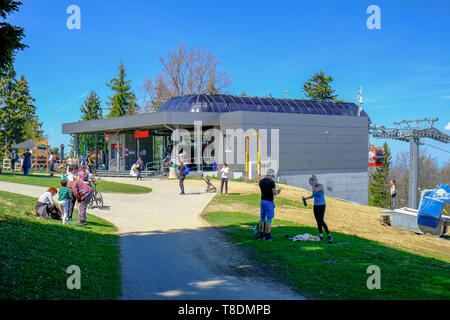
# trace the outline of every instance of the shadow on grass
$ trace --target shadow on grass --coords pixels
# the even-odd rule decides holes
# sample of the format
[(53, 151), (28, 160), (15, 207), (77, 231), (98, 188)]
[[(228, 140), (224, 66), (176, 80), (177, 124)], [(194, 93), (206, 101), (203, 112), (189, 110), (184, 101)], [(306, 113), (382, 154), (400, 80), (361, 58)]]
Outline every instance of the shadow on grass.
[[(263, 264), (267, 270), (271, 270), (272, 276), (283, 282), (292, 286), (298, 292), (315, 299), (450, 299), (450, 271), (449, 264), (442, 261), (413, 254), (385, 246), (379, 243), (354, 236), (337, 233), (333, 233), (334, 244), (326, 244), (326, 240), (318, 242), (293, 242), (285, 238), (286, 235), (293, 236), (306, 233), (317, 235), (317, 229), (286, 221), (274, 220), (272, 232), (275, 241), (270, 242), (253, 239), (254, 229), (258, 221), (258, 217), (242, 213), (224, 212), (212, 212), (203, 217), (221, 230), (231, 242), (244, 249), (253, 260)], [(367, 274), (367, 268), (372, 265), (379, 265), (381, 272), (381, 290), (368, 290), (367, 281), (371, 274)]]
[[(114, 235), (97, 233), (80, 228), (47, 223), (46, 219), (41, 219), (34, 221), (25, 220), (18, 217), (12, 217), (7, 220), (0, 220), (0, 271), (0, 299), (116, 299), (120, 294), (120, 273), (118, 237)], [(82, 290), (69, 290), (66, 283), (70, 274), (66, 273), (67, 268), (72, 265), (80, 266), (81, 273), (81, 282)], [(92, 225), (103, 226), (93, 221)]]

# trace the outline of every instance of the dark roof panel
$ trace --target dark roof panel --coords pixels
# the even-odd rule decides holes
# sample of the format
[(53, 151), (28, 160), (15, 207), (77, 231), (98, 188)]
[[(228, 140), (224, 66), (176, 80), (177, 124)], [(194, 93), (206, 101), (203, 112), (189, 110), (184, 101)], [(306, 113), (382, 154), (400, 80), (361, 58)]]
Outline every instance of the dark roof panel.
[[(206, 94), (199, 94), (172, 98), (161, 106), (158, 111), (201, 112), (217, 112), (221, 113), (225, 112), (242, 111), (265, 112), (291, 113), (312, 114), (333, 115), (356, 116), (359, 108), (355, 103), (314, 101), (299, 99), (290, 99), (250, 97), (244, 97), (221, 94), (216, 94), (212, 95)], [(366, 112), (362, 109), (361, 116), (369, 117)]]

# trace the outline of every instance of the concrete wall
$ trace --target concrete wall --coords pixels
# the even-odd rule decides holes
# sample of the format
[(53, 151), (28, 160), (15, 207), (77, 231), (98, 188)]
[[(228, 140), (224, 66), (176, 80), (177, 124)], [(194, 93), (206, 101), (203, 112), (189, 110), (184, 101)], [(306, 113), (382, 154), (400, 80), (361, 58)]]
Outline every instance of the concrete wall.
[[(319, 183), (323, 184), (325, 188), (325, 194), (332, 197), (345, 199), (351, 201), (363, 204), (368, 204), (368, 175), (367, 171), (338, 173), (328, 172), (313, 171), (317, 176)], [(282, 182), (311, 191), (311, 187), (308, 183), (308, 180), (312, 174), (297, 174), (291, 175), (279, 174), (278, 179)]]
[[(308, 179), (314, 172), (325, 186), (327, 182), (329, 186), (328, 195), (366, 204), (368, 200), (368, 117), (313, 115), (273, 113), (239, 112), (221, 114), (220, 119), (221, 130), (225, 133), (227, 129), (268, 129), (267, 149), (261, 152), (271, 157), (271, 136), (270, 129), (279, 129), (279, 153), (278, 176), (289, 184), (304, 188), (309, 189)], [(229, 164), (232, 171), (239, 172), (245, 172), (245, 164)], [(256, 161), (256, 138), (250, 141), (252, 156), (250, 160)], [(238, 155), (244, 156), (245, 149), (238, 150)], [(266, 160), (262, 155), (261, 161)]]

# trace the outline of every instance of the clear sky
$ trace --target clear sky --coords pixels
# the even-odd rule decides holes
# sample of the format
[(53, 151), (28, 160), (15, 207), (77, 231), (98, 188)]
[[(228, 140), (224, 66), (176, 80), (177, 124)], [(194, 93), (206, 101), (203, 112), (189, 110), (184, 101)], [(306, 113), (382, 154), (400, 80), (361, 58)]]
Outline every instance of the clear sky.
[[(26, 35), (24, 41), (29, 47), (16, 56), (16, 71), (29, 79), (32, 94), (36, 99), (37, 111), (52, 146), (69, 143), (69, 136), (61, 134), (61, 123), (80, 120), (80, 106), (91, 89), (101, 96), (103, 108), (111, 92), (105, 83), (118, 74), (117, 67), (122, 59), (138, 98), (142, 96), (141, 88), (145, 79), (154, 77), (162, 70), (158, 57), (172, 51), (182, 42), (190, 47), (212, 50), (221, 63), (220, 68), (231, 73), (233, 83), (228, 92), (235, 94), (245, 92), (250, 95), (284, 97), (287, 89), (291, 98), (303, 98), (302, 85), (311, 75), (322, 70), (336, 78), (332, 84), (339, 98), (349, 102), (357, 102), (358, 86), (363, 85), (364, 108), (375, 124), (392, 127), (393, 121), (438, 117), (437, 128), (449, 134), (445, 128), (450, 121), (450, 0), (396, 1), (331, 0), (317, 1), (292, 0), (286, 1), (229, 0), (225, 1), (197, 0), (193, 1), (111, 0), (24, 0), (20, 10), (8, 19), (12, 24), (24, 26)], [(67, 7), (73, 4), (81, 8), (81, 30), (70, 30), (66, 27)], [(365, 11), (373, 3), (381, 8), (381, 30), (370, 30), (365, 23), (370, 15)], [(395, 157), (401, 150), (408, 150), (409, 143), (388, 141)], [(426, 147), (441, 163), (449, 159), (450, 154), (433, 148)], [(425, 142), (450, 151), (450, 146), (430, 140)], [(381, 145), (385, 141), (371, 139), (372, 144)]]

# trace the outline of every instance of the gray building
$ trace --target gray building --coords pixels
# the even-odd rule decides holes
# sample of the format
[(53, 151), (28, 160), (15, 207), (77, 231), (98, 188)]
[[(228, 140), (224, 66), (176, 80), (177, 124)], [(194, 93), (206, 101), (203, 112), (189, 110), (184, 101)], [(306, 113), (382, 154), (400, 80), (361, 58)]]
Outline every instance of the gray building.
[[(129, 170), (139, 154), (150, 169), (156, 167), (171, 149), (174, 157), (181, 151), (187, 152), (185, 160), (191, 164), (191, 169), (206, 171), (210, 170), (214, 161), (219, 167), (225, 160), (229, 165), (234, 177), (258, 178), (258, 173), (263, 175), (269, 167), (276, 169), (278, 181), (310, 190), (308, 179), (313, 172), (325, 186), (327, 195), (366, 204), (368, 200), (368, 127), (371, 120), (363, 110), (358, 114), (358, 106), (353, 103), (312, 101), (307, 100), (247, 97), (199, 94), (173, 98), (164, 104), (157, 112), (97, 120), (83, 121), (63, 124), (62, 133), (75, 135), (77, 141), (88, 135), (106, 136), (104, 144), (96, 147), (102, 151), (99, 161), (109, 170)], [(259, 131), (259, 142), (256, 135)]]

